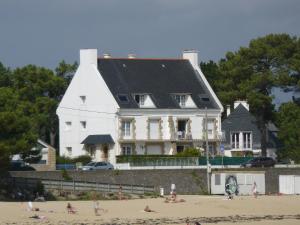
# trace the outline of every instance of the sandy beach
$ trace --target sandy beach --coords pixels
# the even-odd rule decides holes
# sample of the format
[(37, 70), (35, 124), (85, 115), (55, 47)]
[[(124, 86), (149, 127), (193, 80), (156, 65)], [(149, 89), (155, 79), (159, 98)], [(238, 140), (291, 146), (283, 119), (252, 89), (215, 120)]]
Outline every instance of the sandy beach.
[[(101, 216), (95, 216), (92, 201), (72, 201), (71, 204), (77, 209), (78, 213), (74, 214), (68, 214), (66, 208), (68, 202), (64, 201), (34, 202), (32, 206), (37, 207), (41, 210), (36, 212), (27, 211), (27, 202), (23, 203), (17, 202), (0, 202), (0, 224), (21, 224), (19, 225), (40, 224), (78, 225), (85, 224), (147, 224), (185, 224), (188, 217), (192, 225), (196, 220), (202, 224), (215, 224), (222, 225), (237, 224), (254, 225), (252, 224), (277, 225), (281, 224), (288, 225), (293, 225), (300, 224), (300, 196), (260, 196), (256, 199), (251, 196), (243, 196), (237, 197), (233, 200), (225, 200), (224, 196), (178, 196), (187, 202), (177, 203), (164, 203), (164, 198), (125, 200), (118, 201), (116, 200), (99, 201), (101, 208), (105, 209), (105, 212), (100, 211)], [(41, 216), (45, 217), (45, 219), (37, 219), (29, 218), (35, 214)], [(143, 210), (147, 204), (154, 212), (144, 212)]]

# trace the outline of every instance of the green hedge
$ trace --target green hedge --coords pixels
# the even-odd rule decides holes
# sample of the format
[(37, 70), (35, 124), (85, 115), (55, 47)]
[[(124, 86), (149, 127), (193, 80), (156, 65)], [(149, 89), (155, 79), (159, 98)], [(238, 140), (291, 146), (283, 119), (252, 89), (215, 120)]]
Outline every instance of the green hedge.
[(83, 164), (87, 164), (88, 162), (92, 161), (92, 158), (88, 155), (80, 155), (82, 156), (78, 156), (74, 158), (72, 158), (64, 156), (58, 156), (56, 159), (56, 163), (59, 164), (74, 164), (79, 162)]

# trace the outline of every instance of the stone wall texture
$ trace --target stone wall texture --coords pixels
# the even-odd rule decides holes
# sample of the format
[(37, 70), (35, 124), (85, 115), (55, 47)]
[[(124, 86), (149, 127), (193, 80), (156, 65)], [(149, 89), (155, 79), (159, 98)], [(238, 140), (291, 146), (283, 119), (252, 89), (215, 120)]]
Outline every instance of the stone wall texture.
[[(202, 169), (185, 169), (169, 170), (163, 169), (165, 170), (124, 170), (102, 171), (68, 171), (68, 175), (75, 181), (92, 182), (127, 185), (137, 185), (154, 186), (158, 192), (160, 188), (164, 188), (165, 193), (168, 194), (171, 188), (171, 184), (176, 184), (176, 189), (178, 194), (203, 194), (207, 193), (207, 187), (206, 170)], [(269, 194), (279, 193), (279, 175), (300, 175), (300, 168), (262, 168), (260, 169), (246, 169), (247, 172), (265, 171), (266, 193)], [(10, 172), (10, 176), (15, 177), (58, 180), (63, 180), (62, 171), (16, 171)], [(235, 169), (234, 171), (241, 171), (245, 172), (245, 169)], [(225, 169), (219, 170), (217, 172), (229, 171)], [(230, 171), (233, 171), (231, 168)]]

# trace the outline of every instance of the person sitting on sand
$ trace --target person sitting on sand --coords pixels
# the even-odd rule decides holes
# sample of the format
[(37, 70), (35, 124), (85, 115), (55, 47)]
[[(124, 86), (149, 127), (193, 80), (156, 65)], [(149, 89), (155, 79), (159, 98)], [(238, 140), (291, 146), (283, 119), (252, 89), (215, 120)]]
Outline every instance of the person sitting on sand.
[(177, 191), (173, 190), (171, 192), (171, 200), (176, 201), (177, 195), (176, 196), (176, 192)]
[(176, 203), (187, 202), (183, 199), (175, 200), (177, 199), (173, 197), (169, 198), (167, 198), (169, 197), (165, 198), (164, 202), (167, 203)]
[(40, 216), (35, 214), (34, 216), (28, 217), (34, 219), (39, 219), (44, 220), (48, 218), (44, 216)]
[(148, 205), (146, 205), (145, 209), (144, 207), (144, 212), (155, 212), (153, 209), (152, 211)]
[(35, 207), (33, 207), (33, 205), (31, 201), (29, 201), (28, 204), (28, 211), (40, 211), (39, 208)]
[(76, 209), (69, 203), (67, 205), (67, 210), (68, 214), (75, 214), (76, 213)]

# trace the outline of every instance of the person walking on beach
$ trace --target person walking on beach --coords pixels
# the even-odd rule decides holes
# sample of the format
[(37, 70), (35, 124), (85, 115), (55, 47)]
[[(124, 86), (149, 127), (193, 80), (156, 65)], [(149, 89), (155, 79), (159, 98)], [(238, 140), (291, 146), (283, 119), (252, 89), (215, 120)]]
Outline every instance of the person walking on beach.
[(123, 190), (121, 184), (119, 187), (118, 196), (119, 200), (122, 200), (123, 198)]
[(257, 189), (257, 185), (255, 181), (254, 181), (252, 189), (253, 196), (256, 198), (257, 198), (257, 193), (258, 195)]
[(93, 201), (94, 212), (96, 216), (97, 216), (101, 215), (99, 213), (100, 207), (99, 206), (99, 202), (96, 200)]

